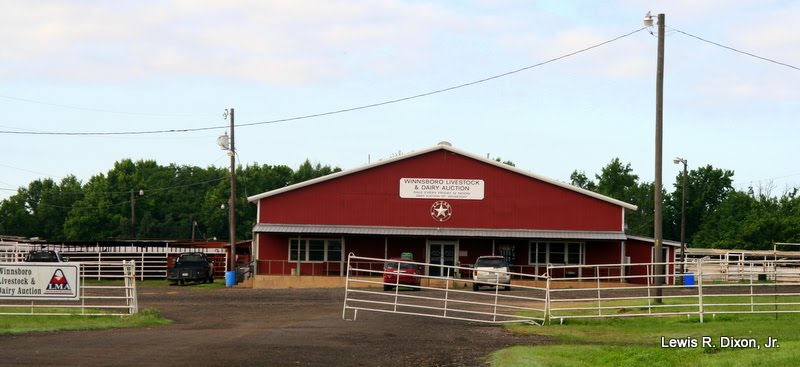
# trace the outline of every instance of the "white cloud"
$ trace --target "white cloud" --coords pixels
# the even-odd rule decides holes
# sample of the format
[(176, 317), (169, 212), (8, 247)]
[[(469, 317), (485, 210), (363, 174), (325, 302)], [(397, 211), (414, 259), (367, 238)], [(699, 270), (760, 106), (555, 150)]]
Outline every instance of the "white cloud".
[(777, 100), (790, 101), (800, 98), (800, 93), (794, 85), (780, 84), (769, 81), (757, 81), (744, 79), (736, 76), (722, 76), (718, 75), (700, 80), (695, 86), (695, 92), (706, 101), (728, 101), (731, 99), (741, 99), (765, 101), (773, 101)]
[[(177, 0), (173, 2), (149, 3), (100, 3), (62, 2), (11, 3), (3, 4), (4, 14), (0, 18), (0, 64), (6, 69), (19, 69), (21, 73), (9, 73), (17, 78), (105, 79), (152, 78), (160, 74), (231, 78), (279, 83), (299, 83), (322, 79), (348, 79), (352, 74), (370, 71), (375, 73), (400, 71), (405, 63), (416, 64), (431, 56), (430, 40), (439, 32), (469, 28), (469, 24), (459, 15), (439, 5), (410, 3), (397, 0), (369, 1), (191, 1)], [(386, 50), (390, 50), (382, 68), (370, 68), (368, 63)]]

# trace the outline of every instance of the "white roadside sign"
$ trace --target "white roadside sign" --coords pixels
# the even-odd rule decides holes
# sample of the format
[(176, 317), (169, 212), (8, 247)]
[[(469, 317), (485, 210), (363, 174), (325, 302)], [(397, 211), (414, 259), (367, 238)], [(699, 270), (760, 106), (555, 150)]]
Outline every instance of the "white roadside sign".
[(459, 179), (437, 178), (401, 178), (399, 184), (399, 194), (401, 198), (434, 199), (469, 200), (484, 200), (484, 180), (476, 179)]
[(62, 263), (0, 263), (0, 299), (43, 300), (51, 299), (70, 300), (79, 300), (79, 290), (78, 265)]

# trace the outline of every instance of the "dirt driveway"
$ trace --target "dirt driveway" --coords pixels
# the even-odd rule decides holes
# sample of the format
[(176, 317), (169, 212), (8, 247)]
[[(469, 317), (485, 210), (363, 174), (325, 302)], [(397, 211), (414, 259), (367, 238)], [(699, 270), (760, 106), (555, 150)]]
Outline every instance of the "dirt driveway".
[(0, 365), (28, 366), (343, 366), (485, 366), (484, 357), (494, 351), (508, 346), (522, 344), (530, 345), (549, 343), (545, 337), (510, 335), (499, 326), (422, 317), (366, 312), (359, 313), (357, 321), (342, 321), (343, 289), (231, 289), (201, 290), (190, 287), (139, 287), (139, 303), (141, 308), (157, 308), (165, 317), (176, 321), (171, 325), (152, 328), (36, 333), (13, 336), (0, 336)]

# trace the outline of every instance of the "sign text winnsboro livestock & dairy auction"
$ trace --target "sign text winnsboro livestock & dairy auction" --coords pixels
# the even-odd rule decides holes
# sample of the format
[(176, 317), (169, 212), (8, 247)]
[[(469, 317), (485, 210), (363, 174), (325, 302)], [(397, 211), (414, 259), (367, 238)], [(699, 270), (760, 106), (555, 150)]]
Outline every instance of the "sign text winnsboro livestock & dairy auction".
[(9, 299), (28, 299), (32, 300), (43, 299), (62, 299), (77, 300), (79, 296), (78, 264), (66, 264), (0, 263), (0, 298)]
[(484, 180), (474, 179), (457, 179), (435, 178), (401, 178), (399, 188), (400, 198), (434, 199), (469, 200), (484, 200)]

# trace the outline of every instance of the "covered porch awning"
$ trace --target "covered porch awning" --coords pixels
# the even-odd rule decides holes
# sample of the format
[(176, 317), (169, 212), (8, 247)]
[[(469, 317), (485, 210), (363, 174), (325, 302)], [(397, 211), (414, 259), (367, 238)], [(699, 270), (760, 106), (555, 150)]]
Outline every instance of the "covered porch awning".
[(309, 235), (365, 235), (398, 236), (454, 237), (489, 238), (563, 239), (568, 240), (627, 240), (624, 231), (581, 231), (547, 230), (495, 229), (469, 228), (404, 227), (384, 226), (321, 225), (283, 224), (259, 223), (253, 227), (254, 233), (285, 233)]

